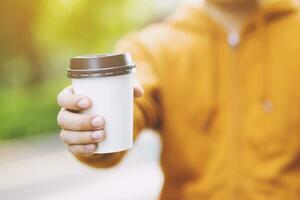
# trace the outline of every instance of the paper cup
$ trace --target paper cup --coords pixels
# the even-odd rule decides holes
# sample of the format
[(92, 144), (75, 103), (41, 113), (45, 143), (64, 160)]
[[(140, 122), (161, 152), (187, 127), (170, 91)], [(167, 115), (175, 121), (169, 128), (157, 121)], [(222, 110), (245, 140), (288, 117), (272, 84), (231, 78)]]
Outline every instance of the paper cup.
[(130, 54), (127, 53), (123, 54), (95, 55), (72, 57), (68, 71), (68, 77), (71, 78), (75, 94), (89, 97), (92, 101), (92, 107), (89, 109), (82, 112), (82, 113), (87, 114), (102, 115), (105, 120), (105, 125), (104, 129), (106, 133), (106, 139), (102, 142), (99, 143), (95, 153), (110, 153), (122, 151), (130, 149), (133, 145), (133, 86), (135, 65), (132, 61)]

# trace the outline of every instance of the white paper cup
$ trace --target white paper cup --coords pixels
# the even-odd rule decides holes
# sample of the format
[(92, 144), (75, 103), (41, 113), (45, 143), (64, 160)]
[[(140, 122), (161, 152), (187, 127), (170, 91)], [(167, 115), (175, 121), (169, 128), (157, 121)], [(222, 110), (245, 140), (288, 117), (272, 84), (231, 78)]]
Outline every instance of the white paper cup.
[(130, 149), (133, 145), (133, 92), (134, 70), (135, 66), (131, 59), (130, 54), (96, 55), (83, 56), (71, 58), (70, 66), (68, 71), (68, 75), (71, 79), (75, 94), (87, 96), (87, 97), (91, 98), (93, 104), (91, 108), (82, 112), (82, 113), (100, 115), (104, 117), (105, 121), (105, 126), (106, 138), (103, 142), (99, 143), (95, 153), (110, 153), (122, 151)]

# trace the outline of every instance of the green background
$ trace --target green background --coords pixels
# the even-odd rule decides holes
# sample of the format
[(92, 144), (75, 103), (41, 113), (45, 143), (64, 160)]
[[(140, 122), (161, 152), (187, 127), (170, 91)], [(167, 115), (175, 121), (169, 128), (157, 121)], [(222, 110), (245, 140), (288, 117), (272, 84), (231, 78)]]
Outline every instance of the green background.
[(14, 0), (2, 0), (0, 10), (0, 94), (0, 139), (8, 139), (41, 134), (53, 133), (60, 129), (56, 126), (56, 116), (59, 108), (56, 104), (56, 94), (64, 87), (71, 83), (66, 76), (66, 70), (69, 58), (76, 55), (111, 52), (118, 39), (125, 34), (139, 29), (143, 26), (157, 19), (153, 16), (158, 16), (151, 1), (143, 0), (31, 0), (24, 1)]

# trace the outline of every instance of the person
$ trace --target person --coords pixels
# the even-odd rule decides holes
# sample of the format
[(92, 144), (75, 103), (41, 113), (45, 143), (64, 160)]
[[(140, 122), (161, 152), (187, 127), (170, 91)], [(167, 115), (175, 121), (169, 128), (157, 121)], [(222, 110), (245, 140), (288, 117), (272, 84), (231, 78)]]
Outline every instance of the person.
[[(137, 65), (137, 83), (134, 90), (135, 99), (135, 137), (144, 128), (151, 128), (159, 131), (162, 139), (162, 147), (161, 164), (165, 179), (160, 198), (164, 200), (282, 200), (300, 200), (300, 95), (298, 84), (300, 73), (300, 18), (298, 2), (290, 0), (206, 0), (203, 5), (197, 4), (184, 6), (160, 22), (155, 23), (136, 33), (131, 34), (120, 41), (117, 46), (117, 52), (130, 52)], [(58, 123), (62, 128), (60, 137), (68, 145), (71, 152), (82, 162), (97, 168), (113, 166), (121, 160), (125, 152), (106, 154), (91, 154), (105, 138), (105, 119), (101, 116), (90, 116), (76, 112), (90, 107), (93, 103), (86, 97), (74, 95), (72, 88), (68, 87), (58, 95), (58, 104), (63, 108), (58, 115)]]

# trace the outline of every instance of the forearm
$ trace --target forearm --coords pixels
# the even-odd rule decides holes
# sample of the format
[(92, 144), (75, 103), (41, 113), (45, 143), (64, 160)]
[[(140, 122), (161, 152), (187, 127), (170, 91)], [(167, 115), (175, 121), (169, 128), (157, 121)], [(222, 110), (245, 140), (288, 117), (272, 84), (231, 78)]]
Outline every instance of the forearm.
[[(134, 139), (136, 139), (141, 130), (145, 128), (151, 128), (158, 129), (161, 122), (160, 117), (161, 113), (159, 95), (159, 86), (158, 79), (156, 74), (156, 70), (154, 70), (154, 63), (149, 56), (151, 53), (146, 50), (147, 48), (143, 47), (139, 42), (130, 39), (121, 41), (116, 49), (121, 52), (130, 52), (135, 60), (137, 67), (137, 72), (136, 76), (141, 83), (144, 90), (144, 95), (140, 98), (135, 99), (134, 108)], [(109, 154), (95, 155), (89, 158), (83, 158), (79, 157), (78, 159), (82, 162), (88, 165), (99, 168), (104, 167), (110, 167), (115, 165), (119, 163), (127, 152), (122, 152)]]
[(125, 151), (122, 152), (105, 154), (93, 154), (92, 156), (86, 157), (81, 156), (77, 155), (75, 157), (81, 162), (89, 166), (96, 168), (105, 168), (112, 167), (116, 165), (120, 162), (123, 157), (125, 153)]

